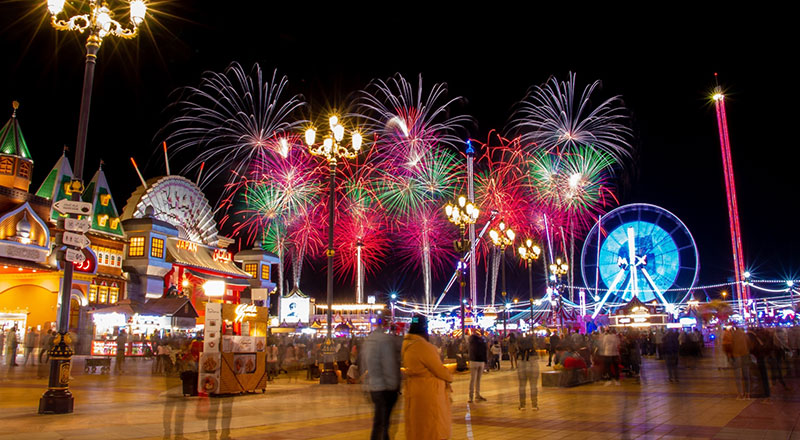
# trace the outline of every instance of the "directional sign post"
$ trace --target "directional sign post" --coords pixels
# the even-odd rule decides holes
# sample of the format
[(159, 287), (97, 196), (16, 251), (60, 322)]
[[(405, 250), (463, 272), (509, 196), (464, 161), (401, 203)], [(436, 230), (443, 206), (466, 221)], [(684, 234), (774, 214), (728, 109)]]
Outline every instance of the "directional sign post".
[(79, 215), (90, 216), (92, 212), (92, 204), (88, 202), (75, 201), (71, 200), (62, 199), (54, 203), (53, 206), (59, 213), (64, 214), (72, 214)]
[(85, 262), (86, 258), (85, 254), (82, 251), (73, 249), (67, 248), (65, 252), (65, 259), (69, 262), (81, 264), (81, 263)]
[(90, 228), (91, 224), (89, 219), (83, 219), (65, 218), (64, 221), (64, 229), (71, 232), (82, 233), (88, 232)]
[(62, 236), (62, 244), (80, 249), (82, 249), (90, 245), (91, 243), (90, 241), (85, 235), (76, 233), (68, 232), (64, 232)]

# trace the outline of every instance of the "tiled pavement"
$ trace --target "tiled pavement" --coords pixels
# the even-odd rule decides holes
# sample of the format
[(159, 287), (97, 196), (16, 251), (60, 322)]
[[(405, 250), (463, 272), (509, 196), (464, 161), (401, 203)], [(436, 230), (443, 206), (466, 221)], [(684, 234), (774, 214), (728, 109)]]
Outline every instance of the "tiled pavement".
[[(238, 439), (302, 440), (307, 439), (367, 439), (371, 424), (371, 406), (357, 385), (322, 386), (299, 379), (290, 380), (284, 376), (268, 387), (267, 393), (224, 398), (182, 398), (178, 380), (149, 375), (149, 362), (142, 360), (128, 363), (134, 373), (120, 376), (84, 375), (76, 370), (72, 388), (75, 397), (75, 413), (68, 415), (36, 415), (38, 399), (45, 388), (45, 380), (36, 378), (36, 368), (0, 370), (0, 439), (68, 439), (177, 438), (199, 439), (220, 438), (223, 429), (230, 428), (230, 437)], [(539, 388), (539, 411), (517, 411), (517, 377), (503, 365), (505, 370), (484, 375), (482, 393), (489, 402), (467, 405), (468, 374), (458, 374), (454, 386), (453, 439), (596, 439), (641, 438), (800, 439), (800, 398), (793, 392), (777, 389), (772, 400), (736, 401), (731, 370), (716, 370), (708, 360), (695, 370), (681, 369), (681, 383), (666, 384), (663, 363), (646, 358), (642, 385), (626, 378), (620, 386), (604, 386), (603, 382), (574, 388)], [(401, 401), (394, 414), (393, 439), (404, 439)], [(790, 378), (788, 385), (799, 388), (800, 380)]]

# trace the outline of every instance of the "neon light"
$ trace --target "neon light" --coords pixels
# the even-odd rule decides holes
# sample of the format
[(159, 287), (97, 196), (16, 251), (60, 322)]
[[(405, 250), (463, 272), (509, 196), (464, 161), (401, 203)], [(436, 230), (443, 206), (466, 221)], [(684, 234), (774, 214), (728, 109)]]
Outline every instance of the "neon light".
[[(232, 257), (231, 253), (223, 249), (214, 249), (213, 256), (213, 260), (219, 262), (228, 262), (232, 261)], [(196, 250), (197, 246), (195, 242), (190, 244), (194, 244), (194, 250)]]
[(196, 252), (197, 250), (197, 243), (184, 240), (178, 240), (176, 246), (179, 249), (187, 250), (192, 252)]

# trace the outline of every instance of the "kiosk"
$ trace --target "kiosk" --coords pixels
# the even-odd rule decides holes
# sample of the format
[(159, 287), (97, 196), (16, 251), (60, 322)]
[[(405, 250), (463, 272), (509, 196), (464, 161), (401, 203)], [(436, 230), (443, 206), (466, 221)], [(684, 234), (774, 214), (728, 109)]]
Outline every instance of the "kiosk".
[(266, 368), (266, 339), (268, 320), (268, 309), (250, 304), (231, 304), (207, 303), (204, 342), (204, 349), (200, 357), (198, 390), (210, 394), (230, 394), (260, 391), (265, 392), (267, 379)]

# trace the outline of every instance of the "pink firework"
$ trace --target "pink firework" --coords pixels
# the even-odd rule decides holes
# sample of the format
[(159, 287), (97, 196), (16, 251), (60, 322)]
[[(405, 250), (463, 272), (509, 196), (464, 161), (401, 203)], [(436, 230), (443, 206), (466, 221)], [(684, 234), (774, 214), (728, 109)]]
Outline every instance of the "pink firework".
[(530, 236), (539, 231), (537, 226), (539, 211), (534, 203), (528, 182), (527, 170), (530, 157), (528, 153), (521, 148), (518, 139), (508, 140), (492, 131), (489, 136), (486, 144), (474, 141), (482, 146), (484, 153), (478, 160), (478, 164), (481, 169), (475, 176), (475, 199), (482, 212), (478, 224), (488, 221), (491, 211), (498, 211), (497, 219), (503, 219), (507, 225), (516, 231), (519, 237)]
[(441, 205), (437, 203), (427, 203), (418, 210), (396, 220), (394, 233), (396, 253), (406, 267), (425, 271), (426, 248), (429, 253), (430, 266), (434, 272), (440, 272), (444, 269), (452, 267), (457, 258), (452, 242), (457, 238), (458, 230), (448, 220)]
[(341, 279), (356, 281), (358, 274), (358, 266), (359, 250), (362, 266), (366, 275), (374, 274), (384, 262), (389, 253), (391, 241), (387, 232), (385, 219), (378, 212), (370, 211), (366, 213), (358, 214), (351, 212), (342, 213), (337, 220), (334, 229), (334, 245), (336, 252), (334, 261), (336, 275)]

